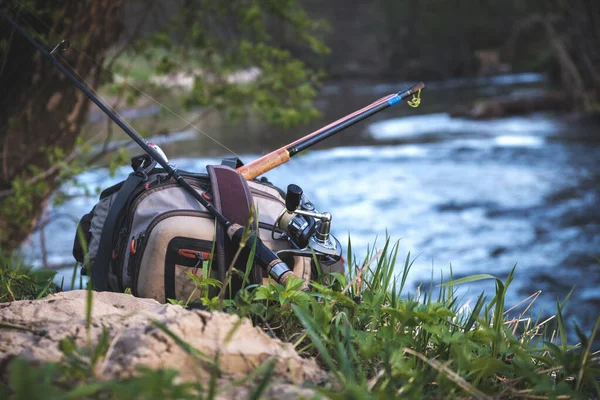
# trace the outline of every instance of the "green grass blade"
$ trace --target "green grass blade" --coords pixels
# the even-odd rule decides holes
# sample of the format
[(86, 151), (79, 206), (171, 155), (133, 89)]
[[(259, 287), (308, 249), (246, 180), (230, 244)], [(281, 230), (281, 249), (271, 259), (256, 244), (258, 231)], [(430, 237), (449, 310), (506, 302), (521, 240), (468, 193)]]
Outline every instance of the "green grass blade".
[(583, 384), (583, 379), (588, 359), (591, 352), (591, 347), (597, 332), (598, 328), (600, 324), (600, 317), (598, 317), (587, 342), (587, 345), (582, 356), (581, 360), (581, 364), (578, 375), (577, 382), (576, 391), (580, 391)]
[(488, 274), (474, 274), (476, 275), (471, 275), (466, 277), (440, 284), (440, 286), (447, 286), (445, 287), (451, 286), (474, 282), (476, 281), (488, 279), (492, 279), (499, 280), (498, 278), (492, 275)]
[(312, 341), (319, 351), (319, 354), (339, 381), (341, 378), (338, 370), (321, 336), (325, 334), (322, 330), (308, 314), (297, 305), (293, 304), (292, 309), (308, 333)]

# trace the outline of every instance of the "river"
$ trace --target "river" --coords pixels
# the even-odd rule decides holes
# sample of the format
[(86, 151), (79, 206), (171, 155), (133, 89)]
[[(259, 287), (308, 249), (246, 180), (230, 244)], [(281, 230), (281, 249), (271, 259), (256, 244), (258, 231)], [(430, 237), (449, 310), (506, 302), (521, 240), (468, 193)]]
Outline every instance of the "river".
[[(435, 284), (448, 279), (451, 265), (454, 278), (487, 272), (504, 279), (516, 264), (516, 277), (509, 290), (507, 304), (514, 304), (537, 291), (543, 290), (534, 310), (552, 313), (558, 299), (563, 299), (574, 288), (566, 310), (570, 324), (577, 322), (589, 330), (600, 313), (600, 216), (599, 208), (600, 140), (595, 128), (570, 124), (562, 115), (544, 113), (482, 121), (448, 117), (448, 111), (455, 105), (478, 98), (508, 93), (545, 90), (544, 77), (534, 74), (432, 82), (422, 94), (422, 104), (416, 109), (403, 104), (387, 110), (323, 143), (317, 148), (266, 174), (271, 181), (284, 188), (290, 183), (298, 183), (319, 209), (333, 213), (333, 233), (345, 244), (350, 233), (355, 254), (361, 261), (370, 246), (383, 244), (386, 235), (400, 243), (399, 257), (403, 259), (409, 251), (416, 258), (407, 285), (413, 293), (420, 284), (428, 288), (432, 277)], [(356, 83), (325, 86), (317, 103), (324, 117), (312, 125), (283, 132), (254, 123), (212, 127), (208, 131), (247, 161), (295, 139), (384, 95), (404, 88), (408, 84)], [(72, 196), (67, 202), (48, 211), (52, 222), (44, 229), (49, 264), (70, 263), (75, 221), (95, 204), (97, 196), (85, 197), (81, 186), (68, 185), (63, 189)], [(202, 171), (208, 163), (218, 163), (223, 151), (210, 140), (195, 132), (183, 131), (161, 140), (163, 148), (180, 169)], [(82, 173), (77, 179), (83, 186), (104, 188), (123, 179), (130, 171), (124, 166), (112, 177), (102, 168)], [(493, 281), (472, 283), (461, 294), (461, 301), (472, 304), (482, 289), (493, 298)], [(39, 236), (36, 232), (22, 249), (35, 264), (40, 265)], [(62, 270), (58, 278), (70, 282), (71, 270)]]

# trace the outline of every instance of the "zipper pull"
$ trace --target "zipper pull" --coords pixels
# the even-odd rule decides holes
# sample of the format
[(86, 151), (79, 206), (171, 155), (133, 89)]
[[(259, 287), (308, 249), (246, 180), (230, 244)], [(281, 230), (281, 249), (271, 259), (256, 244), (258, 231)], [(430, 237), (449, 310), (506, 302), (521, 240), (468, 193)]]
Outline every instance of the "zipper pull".
[(144, 231), (142, 231), (138, 236), (136, 240), (135, 241), (135, 247), (136, 251), (139, 250), (141, 242), (143, 241), (146, 235), (146, 232)]
[[(131, 242), (129, 244), (129, 256), (127, 262), (127, 272), (129, 276), (133, 276), (134, 270), (137, 263), (137, 257), (136, 253), (140, 248), (140, 244), (141, 240), (146, 236), (145, 231), (143, 231), (137, 236), (139, 237), (132, 236)], [(140, 263), (141, 261), (141, 254), (140, 256)]]
[(204, 259), (204, 258), (200, 252), (196, 252), (195, 255), (198, 261), (195, 264), (193, 268), (193, 274), (197, 276), (197, 271), (199, 267), (199, 265), (200, 267), (205, 260)]

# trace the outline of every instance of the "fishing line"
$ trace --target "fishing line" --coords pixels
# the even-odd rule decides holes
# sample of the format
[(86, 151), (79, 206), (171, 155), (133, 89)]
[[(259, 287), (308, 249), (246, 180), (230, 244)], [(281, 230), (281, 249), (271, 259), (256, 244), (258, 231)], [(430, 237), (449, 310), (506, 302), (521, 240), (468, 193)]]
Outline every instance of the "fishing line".
[(76, 75), (83, 83), (85, 83), (89, 90), (100, 99), (105, 103), (106, 103), (109, 109), (123, 120), (126, 125), (136, 133), (141, 136), (137, 130), (121, 115), (119, 114), (117, 110), (110, 105), (85, 79), (84, 77), (80, 75), (77, 71), (63, 56), (59, 54), (59, 55), (62, 60)]
[[(232, 154), (241, 159), (241, 156), (213, 137), (162, 103), (151, 96), (140, 88), (130, 83), (125, 77), (123, 83), (136, 91), (173, 115), (193, 129), (202, 134)], [(113, 80), (118, 74), (106, 67), (101, 63), (75, 46), (71, 45), (70, 48), (72, 48), (80, 54), (92, 61), (95, 65), (108, 72), (113, 76)], [(39, 18), (35, 16), (34, 12), (30, 8), (23, 4), (22, 7), (28, 9), (33, 17), (45, 27), (53, 34), (62, 40), (66, 40), (65, 39)], [(64, 62), (68, 64), (71, 69), (81, 78), (81, 75), (78, 74), (73, 67), (69, 65), (65, 58), (61, 55)], [(42, 36), (32, 28), (30, 24), (26, 24), (35, 32)], [(95, 90), (91, 89), (100, 98), (104, 101)], [(178, 67), (183, 67), (180, 63), (175, 63)], [(91, 86), (86, 82), (87, 86), (91, 88)], [(115, 110), (111, 107), (110, 107), (113, 111)]]
[[(133, 84), (128, 82), (127, 78), (122, 82), (128, 86), (135, 90), (142, 95), (170, 113), (186, 124), (190, 127), (202, 134), (234, 155), (239, 158), (241, 158), (239, 155), (222, 143), (212, 136), (205, 132), (189, 121), (147, 93)], [(75, 47), (73, 47), (76, 51), (89, 59), (101, 68), (111, 73), (114, 77), (118, 75), (108, 68), (102, 65), (91, 57)]]
[[(57, 55), (62, 58), (62, 62), (67, 65), (72, 73), (75, 74), (82, 83), (84, 83), (88, 90), (101, 99), (110, 110), (121, 119), (126, 126), (139, 135), (139, 132), (113, 107), (100, 95), (74, 67), (63, 57), (60, 52), (53, 53)], [(36, 30), (27, 20), (21, 19), (20, 21), (24, 24), (38, 36), (38, 40), (40, 40), (47, 48), (51, 47), (48, 42), (41, 33)], [(61, 36), (55, 33), (42, 20), (36, 19), (41, 23), (47, 28), (51, 30), (56, 36), (60, 37)], [(0, 197), (2, 197), (2, 193), (0, 191)]]
[[(117, 110), (112, 107), (86, 80), (83, 76), (79, 74), (77, 70), (72, 66), (60, 52), (56, 52), (55, 54), (61, 58), (63, 63), (67, 65), (72, 72), (81, 80), (92, 93), (103, 101), (109, 109), (113, 112), (123, 120), (124, 124), (134, 131), (139, 135), (136, 129), (126, 120), (119, 114)], [(37, 31), (25, 20), (21, 20), (21, 22), (28, 26), (31, 30), (37, 34), (39, 40), (41, 40), (48, 48), (51, 47), (47, 41), (43, 39), (43, 35)], [(51, 32), (59, 37), (61, 37), (54, 32)], [(39, 22), (43, 23), (44, 22), (38, 19)], [(45, 24), (46, 28), (49, 27)]]

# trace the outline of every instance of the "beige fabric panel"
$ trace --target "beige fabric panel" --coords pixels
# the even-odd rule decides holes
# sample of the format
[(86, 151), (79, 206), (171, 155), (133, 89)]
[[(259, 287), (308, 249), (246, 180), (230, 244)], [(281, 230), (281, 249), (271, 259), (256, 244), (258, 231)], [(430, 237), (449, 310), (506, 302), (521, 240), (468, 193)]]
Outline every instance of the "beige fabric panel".
[(285, 206), (285, 202), (278, 191), (273, 188), (253, 182), (248, 182), (254, 200), (255, 210), (259, 217), (259, 221), (268, 224), (273, 225), (279, 214)]
[[(141, 261), (137, 285), (138, 297), (153, 298), (162, 303), (166, 303), (164, 286), (165, 268), (165, 262), (167, 247), (171, 239), (178, 236), (214, 241), (214, 222), (207, 218), (184, 216), (175, 216), (163, 220), (155, 226), (149, 238)], [(186, 276), (184, 272), (178, 273), (181, 268), (176, 268), (176, 276), (184, 279), (183, 283), (176, 279), (176, 293), (178, 299), (186, 299), (194, 286), (192, 281)]]

